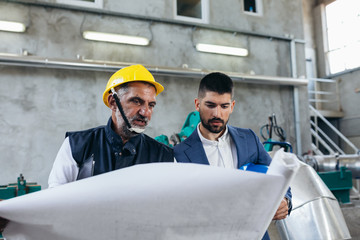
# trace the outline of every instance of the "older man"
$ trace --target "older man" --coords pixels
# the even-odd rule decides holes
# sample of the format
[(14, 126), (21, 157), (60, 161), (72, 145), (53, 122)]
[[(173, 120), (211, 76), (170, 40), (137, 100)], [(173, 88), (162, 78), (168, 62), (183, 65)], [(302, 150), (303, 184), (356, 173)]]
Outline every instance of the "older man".
[(141, 65), (134, 65), (122, 69), (113, 74), (109, 80), (103, 95), (103, 102), (111, 109), (112, 114), (106, 126), (102, 126), (82, 131), (74, 132), (68, 132), (64, 141), (58, 153), (49, 177), (49, 187), (53, 187), (80, 179), (139, 164), (155, 162), (173, 162), (173, 153), (172, 149), (158, 142), (146, 135), (142, 133), (149, 122), (156, 104), (156, 95), (164, 90), (163, 86), (156, 82), (151, 73)]
[[(157, 83), (152, 75), (146, 68), (141, 65), (133, 65), (122, 69), (113, 74), (109, 80), (103, 95), (103, 100), (106, 106), (111, 109), (112, 114), (108, 121), (107, 125), (81, 131), (66, 133), (66, 137), (57, 155), (50, 174), (48, 182), (50, 187), (54, 187), (81, 179), (104, 173), (118, 169), (132, 166), (138, 164), (157, 162), (174, 162), (173, 150), (142, 133), (150, 120), (156, 103), (156, 96), (165, 89), (161, 84)], [(9, 220), (0, 217), (0, 233), (4, 230)]]

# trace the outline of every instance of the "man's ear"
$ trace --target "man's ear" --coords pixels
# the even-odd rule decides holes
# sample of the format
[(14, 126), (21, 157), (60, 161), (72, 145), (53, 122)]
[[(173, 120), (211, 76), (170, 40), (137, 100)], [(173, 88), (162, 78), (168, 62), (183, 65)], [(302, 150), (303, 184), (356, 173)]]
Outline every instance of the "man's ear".
[(109, 108), (113, 111), (116, 111), (117, 107), (115, 99), (112, 95), (113, 94), (109, 94), (108, 97)]
[(235, 101), (234, 99), (231, 103), (231, 113), (232, 113), (235, 105)]
[(195, 103), (195, 108), (198, 112), (200, 109), (200, 100), (197, 98), (196, 97), (194, 101)]

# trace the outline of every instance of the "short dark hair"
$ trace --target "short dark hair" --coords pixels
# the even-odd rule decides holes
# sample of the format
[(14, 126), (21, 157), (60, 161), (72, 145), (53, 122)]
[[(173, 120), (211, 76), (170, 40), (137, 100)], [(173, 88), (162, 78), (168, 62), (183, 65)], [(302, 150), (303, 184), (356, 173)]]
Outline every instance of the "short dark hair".
[(202, 98), (205, 97), (206, 92), (210, 91), (215, 92), (219, 94), (230, 93), (232, 97), (233, 95), (233, 82), (231, 78), (227, 75), (219, 72), (215, 72), (208, 74), (204, 77), (201, 80), (199, 87), (198, 94), (198, 98)]

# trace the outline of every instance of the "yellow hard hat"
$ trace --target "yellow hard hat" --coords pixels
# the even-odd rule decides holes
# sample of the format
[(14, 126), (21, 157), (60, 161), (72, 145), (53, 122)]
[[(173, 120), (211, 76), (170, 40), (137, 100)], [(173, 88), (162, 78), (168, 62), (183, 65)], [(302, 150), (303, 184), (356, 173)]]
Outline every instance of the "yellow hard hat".
[(147, 82), (155, 86), (156, 91), (156, 95), (157, 95), (164, 90), (164, 87), (160, 84), (156, 82), (152, 74), (143, 66), (139, 64), (137, 65), (132, 65), (128, 67), (123, 68), (118, 71), (114, 73), (108, 81), (106, 88), (103, 94), (103, 100), (105, 104), (105, 105), (109, 107), (108, 98), (111, 88), (114, 88), (121, 85), (125, 83), (139, 81)]

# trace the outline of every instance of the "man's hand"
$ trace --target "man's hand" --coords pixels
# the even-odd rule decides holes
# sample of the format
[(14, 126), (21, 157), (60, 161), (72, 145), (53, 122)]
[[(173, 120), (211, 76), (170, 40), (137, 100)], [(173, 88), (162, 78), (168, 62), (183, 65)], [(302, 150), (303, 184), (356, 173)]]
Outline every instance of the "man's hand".
[(278, 209), (277, 210), (274, 217), (273, 216), (273, 220), (278, 220), (285, 219), (287, 217), (288, 213), (288, 203), (286, 198), (283, 198)]

